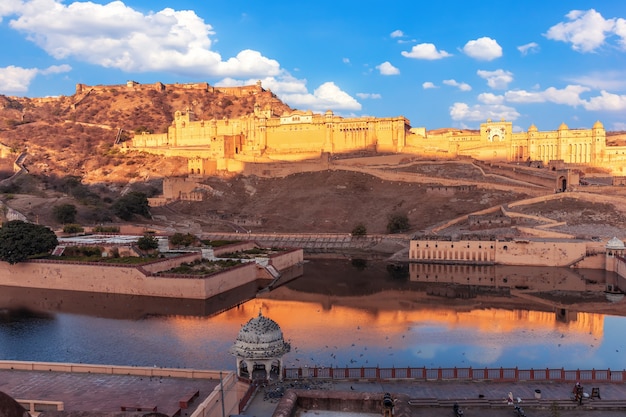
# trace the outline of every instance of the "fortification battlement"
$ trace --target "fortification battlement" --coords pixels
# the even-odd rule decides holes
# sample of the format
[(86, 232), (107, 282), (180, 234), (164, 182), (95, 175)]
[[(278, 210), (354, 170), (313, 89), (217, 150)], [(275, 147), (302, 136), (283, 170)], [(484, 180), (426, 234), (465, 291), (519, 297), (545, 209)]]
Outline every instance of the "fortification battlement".
[(118, 89), (124, 89), (128, 91), (147, 91), (154, 90), (159, 92), (168, 91), (187, 91), (191, 90), (211, 93), (218, 92), (237, 97), (242, 97), (270, 90), (264, 90), (260, 80), (254, 85), (227, 87), (223, 87), (211, 86), (208, 82), (188, 83), (183, 83), (165, 84), (160, 82), (156, 82), (151, 84), (143, 84), (130, 80), (126, 84), (104, 85), (99, 85), (91, 86), (80, 83), (76, 83), (76, 94), (81, 94), (93, 91), (108, 91)]

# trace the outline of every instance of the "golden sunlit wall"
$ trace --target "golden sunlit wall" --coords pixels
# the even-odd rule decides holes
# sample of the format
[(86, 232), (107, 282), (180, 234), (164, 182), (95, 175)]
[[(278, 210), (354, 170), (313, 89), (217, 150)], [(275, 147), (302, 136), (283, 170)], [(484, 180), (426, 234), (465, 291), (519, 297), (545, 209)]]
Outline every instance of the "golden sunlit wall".
[[(255, 113), (238, 118), (215, 120), (195, 120), (192, 111), (177, 111), (167, 134), (140, 134), (122, 146), (126, 148), (172, 156), (203, 157), (217, 160), (234, 159), (244, 161), (261, 156), (278, 159), (297, 160), (289, 155), (303, 155), (301, 159), (319, 156), (323, 153), (344, 153), (365, 150), (384, 152), (396, 152), (442, 158), (465, 156), (488, 161), (540, 161), (547, 163), (556, 159), (567, 163), (600, 166), (623, 175), (626, 163), (626, 146), (607, 146), (605, 130), (601, 122), (596, 122), (592, 129), (569, 129), (564, 123), (555, 131), (540, 131), (533, 125), (525, 132), (513, 133), (512, 122), (490, 120), (481, 124), (479, 131), (465, 131), (450, 129), (430, 133), (423, 129), (412, 129), (408, 120), (402, 116), (391, 118), (343, 118), (328, 111), (323, 114), (297, 111), (279, 117), (256, 109)], [(219, 166), (228, 167), (228, 163), (218, 163)], [(235, 145), (230, 138), (238, 138)]]

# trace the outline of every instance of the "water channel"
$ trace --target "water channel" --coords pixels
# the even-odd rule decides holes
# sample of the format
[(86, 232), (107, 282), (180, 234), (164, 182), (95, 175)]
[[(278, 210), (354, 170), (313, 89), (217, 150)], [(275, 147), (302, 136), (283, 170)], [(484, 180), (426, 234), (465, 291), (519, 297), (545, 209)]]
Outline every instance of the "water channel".
[(261, 312), (279, 324), (292, 349), (285, 357), (286, 367), (324, 366), (347, 367), (499, 367), (626, 370), (626, 302), (618, 289), (626, 287), (619, 277), (599, 271), (577, 271), (553, 268), (474, 267), (448, 267), (441, 265), (389, 265), (383, 262), (315, 259), (305, 264), (303, 276), (272, 291), (255, 296), (256, 286), (245, 287), (208, 301), (183, 300), (0, 287), (0, 359), (212, 369), (235, 369), (235, 360), (228, 352), (241, 326)]

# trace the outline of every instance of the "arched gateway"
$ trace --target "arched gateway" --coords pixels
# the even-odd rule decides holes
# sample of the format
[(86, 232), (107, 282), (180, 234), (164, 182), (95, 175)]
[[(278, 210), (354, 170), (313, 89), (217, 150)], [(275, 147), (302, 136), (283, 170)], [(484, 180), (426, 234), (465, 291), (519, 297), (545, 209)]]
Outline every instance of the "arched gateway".
[(282, 379), (282, 373), (283, 365), (282, 356), (290, 351), (290, 344), (284, 341), (282, 331), (276, 322), (264, 316), (260, 311), (258, 317), (252, 318), (241, 328), (235, 343), (229, 350), (237, 359), (237, 376), (254, 380), (262, 376), (265, 379)]

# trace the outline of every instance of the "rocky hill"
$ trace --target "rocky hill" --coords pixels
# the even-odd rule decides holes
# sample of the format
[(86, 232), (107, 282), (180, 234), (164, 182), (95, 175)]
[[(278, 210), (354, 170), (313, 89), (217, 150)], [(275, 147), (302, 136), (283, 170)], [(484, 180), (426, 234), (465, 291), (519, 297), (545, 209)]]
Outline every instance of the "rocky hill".
[[(0, 181), (0, 201), (26, 215), (29, 220), (56, 227), (60, 226), (53, 213), (55, 207), (64, 204), (74, 204), (78, 210), (76, 222), (87, 225), (121, 221), (112, 213), (111, 206), (122, 194), (132, 190), (151, 196), (161, 193), (162, 176), (183, 176), (187, 171), (187, 160), (135, 153), (119, 153), (114, 143), (138, 131), (163, 132), (172, 121), (174, 111), (191, 108), (198, 118), (207, 120), (251, 114), (257, 104), (263, 108), (270, 106), (276, 115), (292, 110), (268, 91), (251, 94), (230, 94), (226, 91), (180, 87), (164, 88), (130, 88), (125, 85), (80, 88), (75, 95), (50, 98), (23, 98), (0, 96), (0, 150), (5, 157), (0, 159), (0, 180), (13, 175), (13, 161), (20, 153), (26, 153), (25, 165), (28, 172), (11, 181)], [(389, 217), (398, 213), (407, 216), (412, 232), (417, 232), (465, 214), (511, 202), (538, 193), (512, 184), (503, 186), (502, 179), (488, 179), (481, 170), (466, 163), (439, 163), (421, 161), (428, 164), (428, 173), (423, 173), (425, 164), (405, 167), (404, 171), (419, 172), (422, 178), (415, 182), (393, 180), (370, 173), (335, 170), (295, 174), (284, 178), (263, 179), (255, 177), (209, 178), (204, 181), (215, 192), (203, 202), (181, 202), (152, 210), (153, 220), (136, 218), (132, 221), (192, 232), (250, 230), (257, 232), (350, 233), (357, 223), (365, 224), (369, 233), (386, 233)], [(598, 206), (581, 203), (571, 220), (587, 212), (585, 224), (593, 231), (600, 224), (611, 222), (618, 227), (626, 226), (626, 216), (610, 217), (614, 205)], [(479, 185), (474, 188), (462, 188), (452, 193), (431, 193), (428, 187), (434, 184), (464, 185), (469, 180)], [(549, 206), (554, 217), (564, 216), (572, 202), (563, 202), (561, 206)], [(621, 141), (624, 135), (621, 131), (613, 140)], [(607, 214), (595, 213), (599, 206)]]
[[(198, 118), (207, 120), (242, 116), (252, 113), (256, 104), (265, 109), (269, 105), (277, 115), (292, 110), (269, 91), (239, 96), (218, 90), (191, 88), (176, 85), (163, 88), (129, 88), (125, 85), (112, 86), (84, 87), (81, 91), (71, 96), (44, 98), (9, 97), (0, 95), (0, 142), (17, 152), (28, 151), (27, 165), (31, 174), (46, 176), (77, 176), (87, 183), (126, 182), (131, 179), (161, 176), (164, 171), (159, 160), (148, 156), (120, 155), (113, 146), (116, 140), (123, 140), (136, 132), (165, 132), (173, 120), (174, 112), (178, 110), (192, 109)], [(179, 168), (174, 168), (172, 175), (184, 172)], [(178, 165), (183, 164), (186, 171), (186, 161), (178, 161)]]

